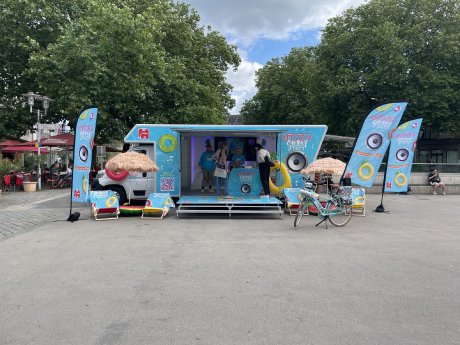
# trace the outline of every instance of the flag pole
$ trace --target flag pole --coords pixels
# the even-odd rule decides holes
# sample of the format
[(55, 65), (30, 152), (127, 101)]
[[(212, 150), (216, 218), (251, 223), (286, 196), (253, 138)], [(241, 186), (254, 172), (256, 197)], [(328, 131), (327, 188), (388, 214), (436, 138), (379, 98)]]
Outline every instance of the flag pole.
[(72, 176), (72, 180), (70, 198), (70, 205), (69, 216), (67, 220), (68, 221), (72, 221), (73, 216), (72, 218), (73, 199), (73, 189), (74, 185), (73, 183), (74, 179), (75, 163), (75, 155), (76, 135), (76, 130), (79, 117), (79, 116), (81, 112), (77, 114), (77, 118), (74, 125), (74, 136), (73, 155), (73, 159)]
[(385, 185), (386, 177), (388, 169), (388, 151), (387, 149), (386, 156), (385, 171), (384, 173), (382, 186), (381, 197), (381, 204), (376, 207), (375, 212), (380, 213), (386, 212), (385, 211), (385, 207), (384, 209), (383, 201)]

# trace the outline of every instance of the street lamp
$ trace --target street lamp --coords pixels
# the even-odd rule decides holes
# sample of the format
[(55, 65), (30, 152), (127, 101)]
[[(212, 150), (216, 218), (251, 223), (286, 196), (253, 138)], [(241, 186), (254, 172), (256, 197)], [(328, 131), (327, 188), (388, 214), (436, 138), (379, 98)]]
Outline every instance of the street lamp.
[[(30, 109), (30, 113), (33, 113), (33, 107), (36, 100), (42, 101), (42, 105), (44, 110), (45, 116), (49, 108), (49, 104), (53, 100), (48, 97), (39, 95), (32, 92), (27, 93), (22, 95), (27, 99), (27, 101)], [(37, 173), (38, 173), (37, 179), (38, 189), (41, 190), (41, 164), (40, 166), (41, 161), (40, 156), (41, 156), (40, 147), (40, 108), (36, 109), (37, 115), (37, 135), (38, 161), (38, 169)]]

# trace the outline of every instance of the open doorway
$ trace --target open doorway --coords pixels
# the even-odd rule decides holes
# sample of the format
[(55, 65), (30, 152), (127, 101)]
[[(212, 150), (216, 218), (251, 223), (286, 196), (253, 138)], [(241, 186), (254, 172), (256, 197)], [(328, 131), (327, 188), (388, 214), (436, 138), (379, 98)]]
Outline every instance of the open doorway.
[[(203, 173), (199, 165), (201, 155), (206, 151), (206, 146), (210, 145), (213, 152), (216, 152), (221, 142), (226, 142), (228, 151), (227, 160), (227, 165), (230, 169), (228, 181), (231, 181), (230, 176), (233, 172), (240, 171), (245, 168), (244, 172), (249, 172), (252, 168), (258, 177), (258, 168), (256, 162), (256, 156), (255, 143), (261, 143), (270, 153), (277, 154), (277, 133), (256, 133), (252, 132), (244, 133), (226, 133), (204, 132), (188, 132), (186, 133), (181, 133), (181, 190), (183, 195), (201, 195), (203, 175)], [(213, 178), (213, 188), (216, 184), (215, 178)], [(204, 193), (209, 194), (207, 187)]]

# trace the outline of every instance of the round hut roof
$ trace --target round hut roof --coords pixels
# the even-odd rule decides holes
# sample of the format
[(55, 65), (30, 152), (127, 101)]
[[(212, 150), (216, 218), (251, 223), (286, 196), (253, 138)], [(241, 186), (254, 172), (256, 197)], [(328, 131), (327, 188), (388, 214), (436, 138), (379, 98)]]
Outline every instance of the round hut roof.
[(159, 169), (157, 165), (150, 158), (144, 154), (132, 151), (127, 151), (129, 152), (122, 153), (112, 158), (107, 162), (106, 167), (111, 170), (117, 172), (122, 170), (126, 170), (132, 172), (157, 172)]

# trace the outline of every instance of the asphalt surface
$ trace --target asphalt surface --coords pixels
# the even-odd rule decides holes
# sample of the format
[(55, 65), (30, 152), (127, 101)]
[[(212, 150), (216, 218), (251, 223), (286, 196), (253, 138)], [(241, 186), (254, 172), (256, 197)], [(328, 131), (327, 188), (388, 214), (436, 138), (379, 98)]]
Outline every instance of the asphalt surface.
[[(33, 344), (213, 344), (352, 344), (451, 345), (460, 343), (460, 234), (458, 222), (460, 211), (460, 196), (410, 195), (385, 196), (384, 205), (391, 213), (377, 214), (372, 211), (379, 202), (379, 195), (367, 195), (367, 216), (353, 218), (345, 228), (314, 226), (318, 218), (307, 217), (298, 228), (293, 229), (293, 217), (285, 216), (283, 220), (217, 217), (176, 219), (172, 213), (162, 221), (133, 218), (97, 222), (89, 218), (89, 209), (81, 209), (83, 219), (75, 223), (51, 222), (0, 240), (0, 345)], [(34, 206), (45, 209), (58, 203), (64, 212), (64, 199), (57, 198)]]

